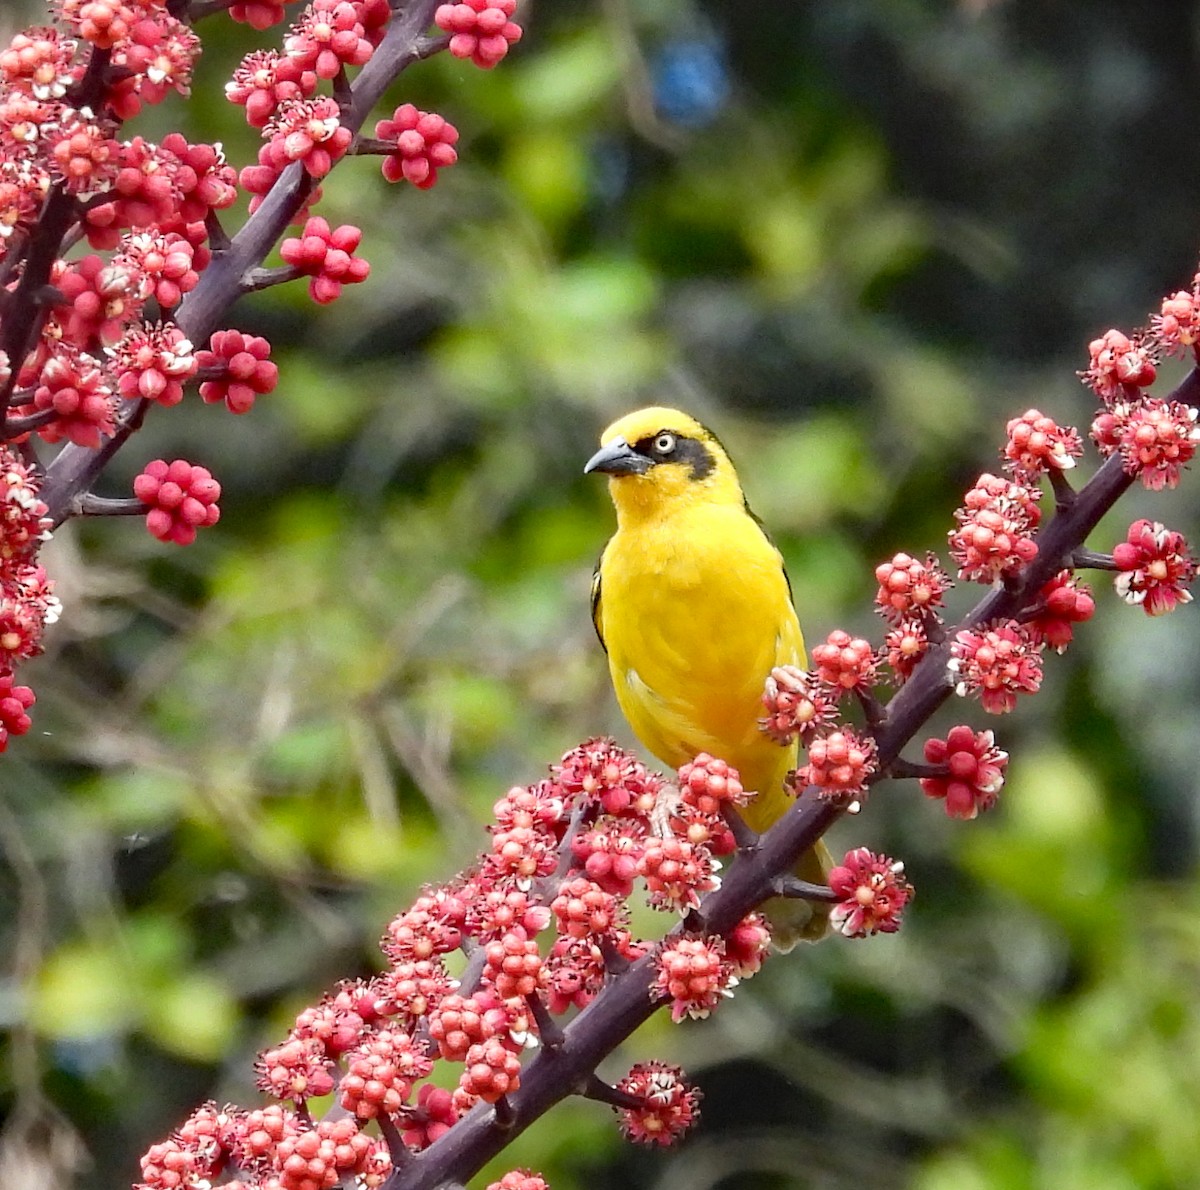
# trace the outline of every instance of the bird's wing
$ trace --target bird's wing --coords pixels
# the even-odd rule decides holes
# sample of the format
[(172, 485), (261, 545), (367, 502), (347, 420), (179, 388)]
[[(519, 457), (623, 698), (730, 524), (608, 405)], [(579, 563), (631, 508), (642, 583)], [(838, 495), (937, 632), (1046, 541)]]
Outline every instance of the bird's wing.
[(787, 572), (782, 554), (764, 523), (751, 508), (748, 499), (744, 498), (743, 503), (744, 512), (754, 522), (777, 556), (787, 589), (789, 601), (794, 609), (795, 600), (790, 578)]
[(590, 592), (590, 602), (592, 620), (598, 639), (607, 654), (607, 650), (601, 624), (601, 571), (603, 560), (603, 553), (596, 565), (593, 575)]

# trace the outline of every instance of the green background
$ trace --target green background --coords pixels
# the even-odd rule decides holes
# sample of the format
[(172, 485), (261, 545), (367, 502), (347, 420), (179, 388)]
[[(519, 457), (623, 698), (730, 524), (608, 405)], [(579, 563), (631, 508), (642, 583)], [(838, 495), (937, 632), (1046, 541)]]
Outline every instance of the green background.
[[(195, 400), (154, 416), (111, 466), (97, 490), (119, 496), (150, 457), (184, 457), (212, 468), (224, 487), (221, 522), (187, 550), (158, 544), (133, 520), (69, 524), (44, 553), (67, 609), (42, 658), (20, 672), (38, 691), (34, 730), (0, 758), (1, 1182), (50, 1170), (50, 1185), (121, 1186), (136, 1177), (138, 1155), (205, 1097), (253, 1103), (252, 1057), (328, 986), (378, 967), (377, 936), (423, 881), (445, 879), (480, 848), (491, 802), (589, 735), (610, 731), (627, 742), (587, 614), (589, 573), (613, 519), (603, 485), (580, 471), (605, 423), (648, 401), (686, 406), (719, 431), (737, 461), (752, 503), (783, 548), (810, 642), (838, 626), (878, 637), (872, 569), (895, 551), (941, 548), (962, 490), (996, 462), (1006, 420), (1033, 406), (1086, 430), (1094, 404), (1075, 376), (1096, 333), (1143, 324), (1164, 293), (1189, 284), (1200, 243), (1195, 6), (1031, 1), (942, 4), (881, 0), (741, 5), (662, 0), (568, 0), (529, 7), (527, 38), (492, 74), (442, 56), (408, 71), (390, 98), (443, 113), (461, 129), (461, 161), (429, 192), (387, 185), (369, 158), (337, 168), (318, 213), (362, 226), (372, 277), (322, 309), (297, 284), (244, 299), (227, 323), (272, 339), (280, 387), (241, 419)], [(949, 706), (937, 723), (993, 726), (1013, 759), (999, 809), (978, 823), (951, 822), (910, 785), (880, 786), (862, 817), (837, 827), (834, 851), (866, 843), (904, 858), (919, 895), (901, 935), (860, 943), (836, 940), (775, 960), (708, 1023), (678, 1027), (657, 1019), (606, 1070), (618, 1077), (634, 1055), (682, 1062), (706, 1092), (703, 1124), (678, 1151), (645, 1153), (621, 1145), (605, 1108), (568, 1104), (515, 1144), (500, 1167), (537, 1167), (555, 1188), (619, 1186), (1117, 1190), (1194, 1186), (1200, 1162), (1200, 891), (1196, 879), (1197, 615), (1191, 608), (1158, 622), (1122, 605), (1100, 575), (1097, 618), (1017, 714), (987, 722), (976, 704)], [(241, 53), (279, 37), (209, 19), (192, 104), (174, 98), (130, 130), (220, 140), (238, 166), (257, 146), (219, 90)], [(1133, 493), (1090, 542), (1107, 549), (1140, 514), (1195, 534), (1197, 504), (1188, 481), (1178, 493)]]

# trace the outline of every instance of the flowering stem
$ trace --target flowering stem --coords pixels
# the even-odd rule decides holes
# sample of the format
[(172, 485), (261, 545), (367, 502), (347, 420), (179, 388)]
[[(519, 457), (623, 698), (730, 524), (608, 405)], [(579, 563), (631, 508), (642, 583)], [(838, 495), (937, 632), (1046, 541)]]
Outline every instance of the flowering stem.
[[(590, 1087), (596, 1066), (655, 1012), (665, 1000), (654, 991), (658, 955), (651, 951), (618, 975), (564, 1030), (561, 1047), (539, 1051), (523, 1072), (520, 1087), (509, 1096), (504, 1129), (493, 1126), (499, 1117), (484, 1105), (478, 1105), (444, 1136), (387, 1179), (384, 1190), (426, 1190), (449, 1181), (465, 1182), (542, 1114), (581, 1087)], [(1013, 588), (993, 587), (941, 644), (934, 646), (886, 706), (886, 719), (876, 737), (881, 770), (895, 766), (901, 750), (952, 692), (947, 667), (955, 632), (1017, 615), (1072, 556), (1108, 510), (1133, 482), (1119, 456), (1110, 457), (1066, 506), (1062, 504), (1037, 536), (1039, 551)], [(760, 837), (756, 849), (740, 852), (717, 890), (707, 895), (689, 922), (719, 936), (727, 933), (748, 913), (779, 891), (782, 874), (791, 872), (798, 860), (844, 814), (810, 786), (775, 824)], [(1191, 403), (1200, 398), (1200, 370), (1193, 370), (1171, 398)], [(681, 924), (668, 937), (677, 937), (684, 931)]]
[(228, 10), (237, 0), (199, 0), (187, 9), (189, 21), (193, 24), (206, 17)]
[(776, 896), (792, 899), (801, 899), (818, 902), (829, 903), (835, 902), (840, 898), (828, 886), (817, 884), (788, 874), (778, 877), (773, 883), (773, 890)]
[(589, 1077), (579, 1093), (586, 1098), (612, 1106), (637, 1110), (645, 1106), (645, 1098), (633, 1095), (609, 1084), (593, 1073)]
[(1060, 467), (1050, 466), (1048, 470), (1048, 475), (1055, 499), (1056, 511), (1062, 511), (1070, 507), (1076, 497), (1075, 491)]
[(390, 155), (396, 152), (396, 144), (394, 140), (390, 141), (369, 137), (359, 137), (350, 148), (348, 155)]
[(397, 1126), (391, 1117), (386, 1113), (381, 1113), (378, 1119), (381, 1134), (387, 1145), (393, 1168), (398, 1169), (406, 1165), (412, 1158), (412, 1154), (405, 1144)]
[(912, 762), (902, 757), (897, 757), (888, 768), (886, 776), (894, 779), (933, 778), (945, 777), (949, 775), (949, 767), (944, 764), (931, 764)]
[[(5, 303), (5, 316), (0, 333), (0, 348), (6, 352), (10, 361), (24, 360), (35, 337), (40, 329), (48, 308), (42, 298), (54, 263), (58, 258), (63, 238), (77, 215), (76, 201), (59, 184), (52, 188), (43, 207), (36, 229), (30, 239), (20, 279), (15, 290)], [(8, 407), (19, 370), (15, 364), (0, 396), (0, 412)]]
[[(193, 343), (206, 343), (242, 291), (243, 277), (261, 264), (311, 192), (312, 182), (299, 162), (286, 168), (257, 210), (231, 240), (226, 250), (218, 253), (179, 307), (176, 322)], [(383, 40), (352, 85), (354, 101), (341, 122), (355, 133), (390, 84), (409, 66), (436, 51), (423, 31), (430, 25), (438, 0), (409, 0), (396, 11)], [(35, 287), (31, 280), (41, 271), (40, 284), (46, 281), (63, 236), (74, 215), (74, 201), (56, 187), (47, 201), (41, 223), (46, 224), (52, 215), (57, 234), (45, 234), (41, 225), (35, 233), (29, 257), (14, 300), (14, 317), (5, 320), (2, 346), (12, 360), (25, 358), (24, 348), (32, 339), (38, 307), (22, 298)], [(123, 420), (115, 433), (99, 450), (68, 443), (48, 465), (41, 494), (55, 527), (70, 515), (77, 496), (90, 488), (107, 463), (137, 426), (133, 420)], [(36, 253), (38, 268), (32, 267)]]
[(137, 498), (107, 498), (98, 496), (86, 491), (78, 499), (71, 515), (94, 516), (115, 516), (144, 515), (148, 510), (146, 504)]
[(259, 291), (294, 280), (303, 275), (297, 267), (290, 265), (285, 265), (272, 268), (259, 267), (249, 270), (242, 280), (240, 286), (240, 292), (245, 293)]
[(1118, 569), (1111, 554), (1098, 553), (1084, 548), (1074, 550), (1071, 557), (1072, 565), (1078, 568), (1085, 568), (1101, 570), (1114, 571)]
[(563, 1035), (561, 1027), (548, 1010), (546, 1005), (537, 994), (531, 994), (524, 998), (537, 1025), (542, 1045), (549, 1049), (559, 1049), (563, 1042)]
[(50, 408), (24, 417), (7, 419), (3, 424), (3, 430), (0, 437), (5, 440), (10, 440), (49, 423), (59, 416), (57, 410)]

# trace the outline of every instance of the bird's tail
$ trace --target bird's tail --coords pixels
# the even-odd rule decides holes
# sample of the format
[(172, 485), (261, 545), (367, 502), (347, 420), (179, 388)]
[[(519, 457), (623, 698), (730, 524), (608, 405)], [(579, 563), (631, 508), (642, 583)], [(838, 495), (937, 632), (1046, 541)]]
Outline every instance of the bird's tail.
[[(773, 898), (762, 907), (771, 924), (773, 946), (782, 953), (790, 952), (799, 942), (818, 942), (829, 932), (829, 904), (794, 898)], [(812, 883), (824, 884), (828, 873), (834, 865), (833, 857), (823, 840), (819, 841), (801, 857), (794, 871), (799, 878)]]

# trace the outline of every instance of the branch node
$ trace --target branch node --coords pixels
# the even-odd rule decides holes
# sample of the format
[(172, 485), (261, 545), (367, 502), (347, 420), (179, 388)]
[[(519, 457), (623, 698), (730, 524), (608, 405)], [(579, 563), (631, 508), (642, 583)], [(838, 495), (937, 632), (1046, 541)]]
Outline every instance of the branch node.
[(72, 501), (71, 516), (121, 516), (144, 515), (148, 510), (147, 505), (135, 497), (125, 498), (109, 498), (97, 496), (90, 492), (82, 492)]
[(636, 1110), (645, 1106), (645, 1101), (642, 1097), (633, 1095), (607, 1083), (592, 1071), (577, 1092), (583, 1097), (614, 1107)]
[(1064, 513), (1072, 507), (1076, 499), (1077, 493), (1066, 477), (1064, 472), (1058, 467), (1050, 466), (1048, 470), (1048, 476), (1055, 499), (1056, 513)]
[(727, 803), (723, 803), (721, 807), (722, 814), (740, 852), (751, 853), (758, 848), (759, 836), (745, 821), (735, 808)]
[(1118, 569), (1111, 554), (1100, 553), (1081, 547), (1074, 550), (1070, 556), (1070, 565), (1074, 568), (1083, 568), (1110, 571), (1114, 571)]
[(512, 1130), (516, 1123), (517, 1117), (516, 1112), (508, 1096), (503, 1095), (494, 1103), (494, 1125), (499, 1129), (506, 1132)]
[(788, 874), (774, 878), (770, 883), (774, 895), (788, 899), (800, 899), (823, 903), (834, 903), (838, 898), (828, 886), (807, 881), (793, 875)]
[(863, 710), (867, 725), (876, 734), (886, 724), (887, 714), (885, 707), (871, 691), (855, 687), (854, 692), (857, 699)]
[(525, 997), (526, 1003), (536, 1023), (542, 1046), (546, 1052), (551, 1053), (560, 1050), (565, 1039), (562, 1029), (551, 1014), (540, 996), (535, 993)]
[(378, 1117), (380, 1132), (387, 1146), (393, 1168), (402, 1168), (412, 1161), (413, 1155), (405, 1144), (397, 1126), (391, 1116), (384, 1113)]
[(948, 766), (913, 762), (901, 757), (897, 757), (886, 770), (886, 775), (894, 779), (914, 779), (944, 777), (949, 774)]
[(242, 276), (239, 285), (240, 292), (244, 294), (265, 289), (294, 280), (302, 275), (296, 267), (291, 265), (285, 265), (272, 268), (258, 267), (247, 270)]

